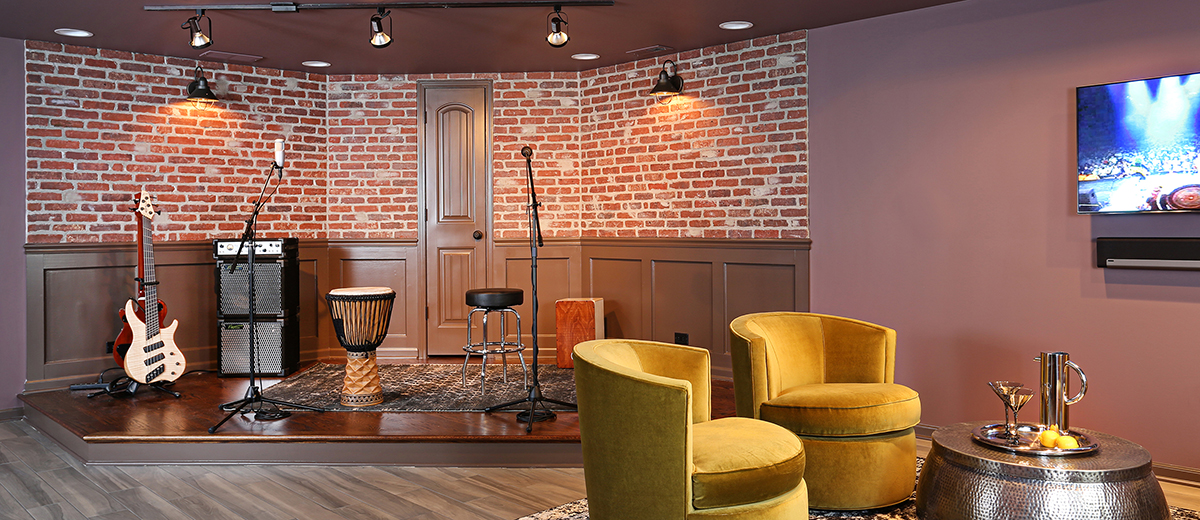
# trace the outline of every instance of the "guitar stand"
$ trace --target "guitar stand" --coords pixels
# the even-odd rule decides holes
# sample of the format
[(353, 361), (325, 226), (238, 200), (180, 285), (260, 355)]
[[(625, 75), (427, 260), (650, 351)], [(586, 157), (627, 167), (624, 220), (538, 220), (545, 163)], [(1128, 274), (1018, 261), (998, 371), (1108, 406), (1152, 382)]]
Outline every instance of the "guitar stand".
[(141, 384), (123, 375), (109, 382), (104, 382), (104, 375), (109, 371), (119, 369), (119, 366), (103, 370), (98, 377), (97, 383), (89, 384), (75, 384), (69, 386), (69, 390), (100, 390), (87, 395), (89, 399), (101, 395), (107, 395), (111, 397), (122, 397), (134, 395), (140, 386), (144, 386), (170, 395), (176, 398), (181, 398), (181, 393), (168, 389), (175, 382), (161, 382), (146, 384)]

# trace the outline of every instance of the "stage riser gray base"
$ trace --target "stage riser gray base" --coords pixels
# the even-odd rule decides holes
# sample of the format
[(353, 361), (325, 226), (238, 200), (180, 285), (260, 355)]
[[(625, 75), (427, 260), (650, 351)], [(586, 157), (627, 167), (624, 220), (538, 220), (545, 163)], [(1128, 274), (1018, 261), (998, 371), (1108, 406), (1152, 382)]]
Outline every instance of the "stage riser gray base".
[(132, 443), (89, 443), (70, 432), (45, 415), (31, 408), (25, 408), (26, 421), (31, 425), (88, 465), (213, 465), (236, 464), (256, 465), (275, 464), (444, 466), (467, 467), (582, 467), (581, 445), (577, 443), (499, 442), (399, 442), (392, 440), (373, 442), (341, 441), (319, 442), (273, 442), (268, 433), (258, 436), (239, 436), (234, 440), (227, 436), (198, 438), (194, 442)]

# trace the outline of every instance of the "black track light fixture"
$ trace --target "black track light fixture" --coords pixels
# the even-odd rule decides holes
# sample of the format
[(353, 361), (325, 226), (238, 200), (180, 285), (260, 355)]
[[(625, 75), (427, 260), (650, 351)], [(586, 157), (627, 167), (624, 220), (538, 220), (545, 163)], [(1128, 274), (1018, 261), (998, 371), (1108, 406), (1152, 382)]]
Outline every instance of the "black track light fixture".
[(203, 75), (203, 69), (198, 65), (195, 70), (195, 79), (187, 86), (187, 100), (192, 103), (195, 108), (200, 109), (205, 109), (210, 107), (218, 101), (217, 97), (210, 88), (207, 80)]
[(545, 40), (554, 48), (560, 48), (566, 45), (569, 39), (566, 29), (568, 24), (566, 15), (561, 10), (561, 5), (554, 5), (554, 11), (547, 16), (547, 21), (549, 33)]
[[(212, 45), (211, 33), (212, 35), (211, 22), (211, 18), (204, 16), (204, 9), (197, 9), (196, 14), (181, 25), (181, 28), (189, 30), (189, 45), (195, 49), (202, 49)], [(203, 18), (208, 20), (208, 34), (201, 30), (200, 22)]]
[[(393, 40), (389, 33), (392, 32), (392, 21), (390, 17), (390, 12), (381, 7), (378, 9), (377, 13), (372, 15), (370, 21), (370, 29), (371, 33), (370, 44), (376, 48), (384, 48), (390, 45)], [(382, 26), (382, 22), (385, 17), (389, 23), (388, 30), (385, 32)]]
[[(683, 87), (683, 79), (678, 75), (677, 66), (672, 60), (667, 60), (663, 65), (662, 69), (659, 73), (657, 83), (650, 92), (650, 95), (657, 97), (660, 103), (669, 103), (676, 96), (682, 93)], [(667, 68), (668, 63), (672, 68), (672, 73), (668, 75)]]

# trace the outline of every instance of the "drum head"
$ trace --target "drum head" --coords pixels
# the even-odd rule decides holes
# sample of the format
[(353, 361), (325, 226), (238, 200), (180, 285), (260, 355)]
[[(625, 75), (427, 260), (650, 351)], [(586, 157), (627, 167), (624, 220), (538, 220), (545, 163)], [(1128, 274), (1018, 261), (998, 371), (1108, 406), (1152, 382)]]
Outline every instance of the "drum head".
[(364, 296), (379, 295), (394, 294), (393, 289), (386, 287), (349, 287), (345, 288), (332, 289), (328, 294), (331, 296)]

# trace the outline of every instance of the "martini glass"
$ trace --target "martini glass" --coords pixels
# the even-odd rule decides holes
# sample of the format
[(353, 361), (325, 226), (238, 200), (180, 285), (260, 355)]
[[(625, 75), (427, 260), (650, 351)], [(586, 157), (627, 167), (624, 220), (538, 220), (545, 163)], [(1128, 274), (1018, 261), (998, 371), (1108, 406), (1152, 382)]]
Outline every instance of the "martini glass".
[(1019, 438), (1018, 432), (1019, 424), (1017, 416), (1020, 409), (1031, 399), (1034, 393), (1033, 389), (1021, 388), (1017, 388), (1013, 393), (1009, 395), (1007, 406), (1013, 410), (1013, 429), (1009, 438), (1012, 445), (1018, 444)]
[(1008, 437), (1008, 427), (1009, 423), (1008, 416), (1008, 412), (1010, 408), (1010, 396), (1018, 389), (1023, 387), (1023, 383), (1012, 381), (993, 381), (988, 383), (993, 390), (1003, 403), (1005, 408), (1005, 437)]

